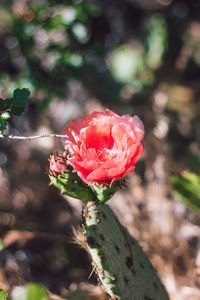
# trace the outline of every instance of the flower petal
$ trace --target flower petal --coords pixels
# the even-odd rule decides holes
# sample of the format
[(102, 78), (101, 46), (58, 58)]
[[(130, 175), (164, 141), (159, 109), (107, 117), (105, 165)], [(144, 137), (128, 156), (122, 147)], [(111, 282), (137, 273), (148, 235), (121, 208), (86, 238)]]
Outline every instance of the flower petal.
[(132, 117), (129, 115), (120, 116), (110, 110), (106, 110), (105, 112), (99, 112), (95, 111), (86, 117), (84, 120), (81, 118), (71, 121), (69, 125), (64, 129), (63, 133), (68, 135), (68, 138), (64, 142), (66, 150), (68, 150), (70, 154), (69, 162), (78, 173), (82, 180), (89, 184), (92, 182), (105, 183), (105, 182), (112, 186), (113, 181), (124, 177), (129, 173), (134, 170), (137, 161), (142, 151), (143, 147), (141, 141), (144, 135), (144, 127), (142, 122), (138, 116)]

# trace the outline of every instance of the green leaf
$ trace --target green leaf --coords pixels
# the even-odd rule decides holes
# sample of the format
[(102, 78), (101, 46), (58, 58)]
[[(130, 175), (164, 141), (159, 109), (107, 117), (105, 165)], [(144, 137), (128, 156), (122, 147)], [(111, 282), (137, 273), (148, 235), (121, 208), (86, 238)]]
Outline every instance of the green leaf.
[(0, 300), (6, 300), (8, 295), (9, 294), (1, 289), (0, 290)]
[(47, 294), (47, 293), (46, 289), (42, 286), (37, 284), (38, 285), (34, 284), (28, 284), (26, 288), (27, 292), (27, 300), (48, 300), (49, 298)]
[(0, 99), (0, 114), (2, 114), (0, 117), (1, 117), (0, 126), (0, 130), (1, 134), (7, 127), (7, 123), (3, 121), (7, 119), (10, 117), (9, 111), (12, 114), (17, 116), (21, 114), (24, 110), (29, 101), (30, 92), (28, 89), (24, 88), (22, 89), (15, 89), (14, 91), (13, 98), (2, 100), (4, 99)]
[(26, 107), (18, 107), (12, 106), (10, 110), (11, 114), (18, 116), (22, 114), (24, 112), (25, 108)]
[(11, 298), (11, 300), (49, 300), (49, 298), (46, 289), (42, 286), (37, 284), (31, 283), (32, 284), (28, 284), (22, 287), (17, 287), (13, 290)]
[(100, 15), (101, 14), (101, 10), (99, 6), (98, 8), (98, 6), (94, 4), (89, 4), (91, 5), (88, 5), (85, 7), (87, 11), (87, 13), (91, 16), (96, 17)]
[(19, 108), (24, 107), (28, 104), (29, 100), (30, 92), (28, 89), (25, 88), (21, 89), (17, 89), (14, 91), (14, 95), (12, 101), (13, 99), (12, 103), (13, 101), (13, 106), (17, 107), (15, 108), (21, 107)]
[(2, 134), (5, 129), (6, 129), (8, 125), (6, 121), (0, 117), (0, 134)]
[(200, 155), (195, 153), (190, 150), (188, 152), (188, 157), (191, 171), (195, 173), (200, 174)]
[(174, 192), (179, 198), (180, 200), (186, 204), (188, 208), (194, 211), (199, 215), (200, 215), (200, 175), (190, 172), (185, 172), (180, 175), (172, 176), (171, 178), (171, 182)]
[(10, 99), (5, 99), (5, 100), (0, 98), (0, 111), (5, 111), (10, 109), (8, 108), (10, 108), (12, 104), (12, 100)]
[(4, 112), (1, 116), (2, 119), (5, 120), (9, 119), (10, 117), (10, 113), (8, 112)]
[(158, 68), (162, 63), (163, 56), (166, 51), (167, 47), (167, 33), (168, 35), (166, 22), (162, 14), (155, 14), (150, 18), (149, 27), (146, 39), (146, 62), (149, 67), (154, 70)]
[(1, 238), (0, 241), (0, 251), (4, 249), (3, 242)]

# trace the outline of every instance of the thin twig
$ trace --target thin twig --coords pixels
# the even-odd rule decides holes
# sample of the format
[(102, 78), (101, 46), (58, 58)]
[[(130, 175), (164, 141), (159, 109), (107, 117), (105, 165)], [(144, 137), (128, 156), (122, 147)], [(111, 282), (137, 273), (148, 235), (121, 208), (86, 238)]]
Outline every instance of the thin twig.
[(34, 136), (26, 136), (28, 137), (23, 136), (7, 135), (2, 135), (1, 133), (0, 138), (10, 139), (23, 140), (29, 140), (42, 138), (49, 137), (61, 138), (65, 138), (69, 137), (67, 135), (55, 134), (45, 134)]

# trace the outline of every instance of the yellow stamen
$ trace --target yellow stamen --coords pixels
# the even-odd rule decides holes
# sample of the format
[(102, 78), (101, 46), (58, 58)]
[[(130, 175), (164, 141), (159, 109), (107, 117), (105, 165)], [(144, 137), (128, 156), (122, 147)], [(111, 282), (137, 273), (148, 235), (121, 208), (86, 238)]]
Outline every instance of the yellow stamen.
[(110, 159), (110, 155), (106, 154), (102, 157), (103, 162), (104, 161), (108, 161), (106, 160)]

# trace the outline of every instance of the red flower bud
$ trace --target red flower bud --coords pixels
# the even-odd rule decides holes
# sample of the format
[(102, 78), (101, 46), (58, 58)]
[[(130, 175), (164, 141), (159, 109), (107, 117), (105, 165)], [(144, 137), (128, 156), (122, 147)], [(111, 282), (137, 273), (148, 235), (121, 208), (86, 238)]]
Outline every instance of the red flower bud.
[(49, 174), (53, 176), (58, 176), (63, 173), (67, 171), (67, 160), (62, 156), (55, 154), (56, 155), (51, 155), (49, 159)]

